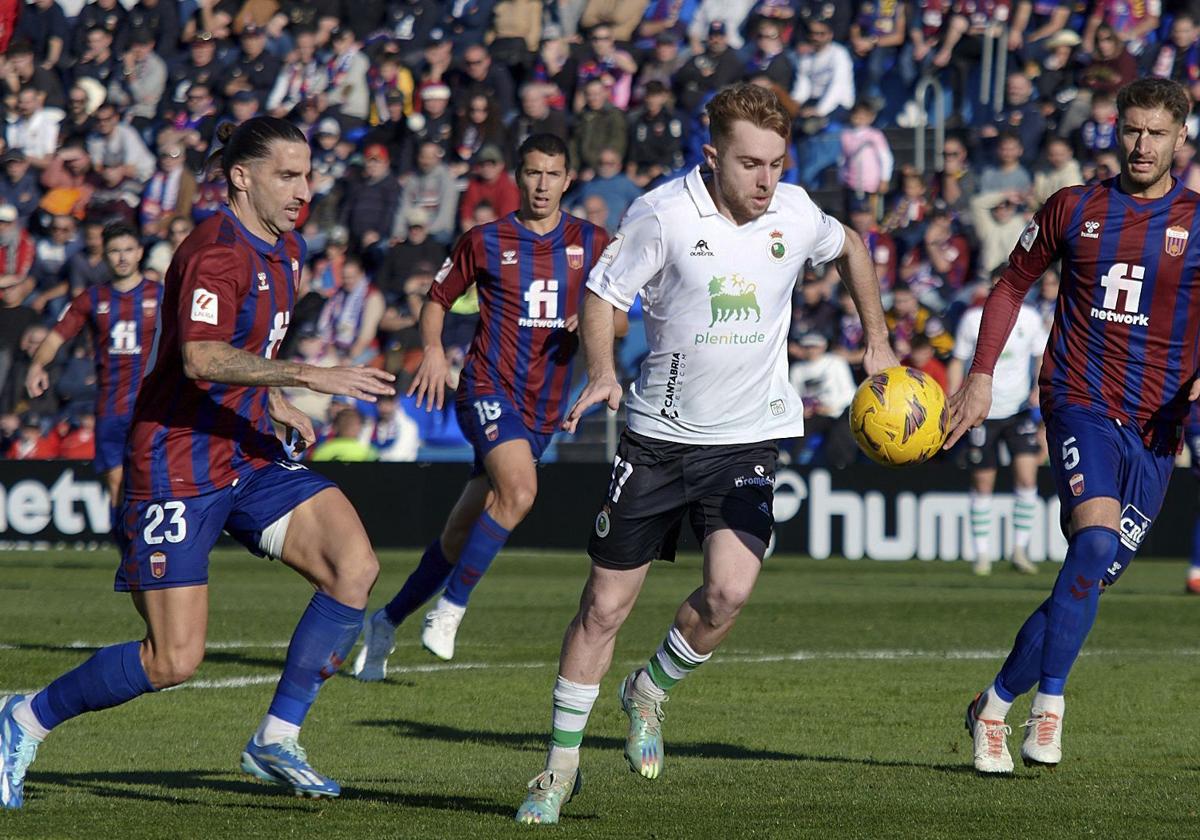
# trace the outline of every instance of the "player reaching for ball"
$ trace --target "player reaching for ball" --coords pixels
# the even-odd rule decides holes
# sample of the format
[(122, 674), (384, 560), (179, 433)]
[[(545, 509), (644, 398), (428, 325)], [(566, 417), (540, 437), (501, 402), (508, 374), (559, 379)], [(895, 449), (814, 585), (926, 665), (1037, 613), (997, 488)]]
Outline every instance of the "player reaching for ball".
[(790, 120), (774, 93), (749, 84), (724, 89), (708, 105), (713, 144), (703, 146), (710, 177), (699, 168), (637, 199), (591, 275), (581, 325), (590, 381), (563, 425), (572, 431), (586, 407), (605, 402), (615, 409), (622, 395), (612, 357), (613, 310), (626, 310), (642, 295), (649, 354), (628, 397), (628, 427), (621, 437), (611, 482), (588, 546), (592, 564), (578, 613), (567, 629), (554, 691), (551, 744), (544, 771), (532, 780), (515, 819), (525, 823), (553, 823), (579, 784), (579, 751), (585, 725), (611, 661), (616, 634), (632, 608), (654, 558), (671, 559), (685, 514), (703, 547), (703, 584), (681, 605), (659, 650), (621, 683), (619, 698), (630, 724), (624, 752), (631, 768), (648, 779), (658, 778), (663, 768), (662, 706), (674, 685), (711, 657), (751, 594), (771, 532), (776, 440), (803, 434), (803, 404), (788, 380), (785, 350), (794, 287), (809, 260), (816, 265), (836, 260), (862, 316), (866, 339), (865, 368), (872, 373), (897, 363), (889, 344), (873, 263), (860, 237), (820, 211), (801, 188), (778, 184), (789, 138)]
[(1057, 260), (1063, 261), (1062, 282), (1040, 377), (1040, 396), (1068, 551), (1050, 596), (1021, 626), (1013, 648), (992, 684), (967, 706), (966, 724), (974, 739), (974, 766), (981, 773), (1010, 773), (1014, 766), (1006, 744), (1006, 716), (1014, 700), (1037, 685), (1020, 754), (1027, 765), (1055, 765), (1060, 761), (1065, 682), (1096, 617), (1101, 592), (1127, 569), (1161, 507), (1191, 400), (1200, 395), (1197, 367), (1200, 356), (1200, 251), (1189, 239), (1200, 236), (1200, 197), (1171, 176), (1172, 157), (1187, 139), (1184, 123), (1193, 105), (1184, 87), (1172, 81), (1144, 77), (1122, 88), (1118, 95), (1119, 176), (1095, 185), (1064, 188), (1052, 196), (1026, 227), (984, 309), (974, 361), (965, 386), (951, 398), (952, 422), (947, 447), (987, 419), (992, 401), (993, 373), (1028, 288)]

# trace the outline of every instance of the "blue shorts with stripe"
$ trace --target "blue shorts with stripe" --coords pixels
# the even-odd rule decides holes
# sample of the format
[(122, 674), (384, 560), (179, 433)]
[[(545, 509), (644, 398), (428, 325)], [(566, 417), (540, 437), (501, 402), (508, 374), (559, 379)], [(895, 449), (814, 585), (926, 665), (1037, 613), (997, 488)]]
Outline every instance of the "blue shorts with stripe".
[(1119, 526), (1120, 548), (1117, 562), (1104, 577), (1107, 584), (1118, 578), (1141, 545), (1162, 505), (1175, 460), (1174, 447), (1165, 444), (1147, 447), (1138, 428), (1080, 406), (1067, 405), (1046, 413), (1046, 426), (1052, 472), (1061, 504), (1061, 522), (1064, 534), (1069, 535), (1070, 512), (1089, 499), (1107, 497), (1116, 499), (1121, 507)]
[(258, 557), (267, 556), (261, 545), (263, 533), (269, 526), (322, 490), (337, 485), (300, 464), (280, 461), (258, 469), (228, 486), (199, 496), (145, 500), (126, 499), (122, 508), (118, 538), (123, 558), (114, 583), (116, 591), (160, 589), (205, 584), (208, 580), (208, 558), (222, 531), (226, 531)]
[(471, 475), (474, 477), (485, 473), (484, 460), (488, 453), (501, 444), (511, 440), (524, 440), (528, 442), (535, 462), (539, 459), (552, 440), (553, 432), (543, 433), (530, 430), (525, 424), (522, 414), (504, 394), (477, 395), (464, 392), (456, 404), (456, 413), (461, 432), (474, 449), (475, 457)]
[(106, 415), (98, 413), (96, 417), (95, 442), (95, 456), (93, 460), (93, 468), (98, 474), (122, 466), (128, 437), (132, 421), (132, 414), (116, 415)]

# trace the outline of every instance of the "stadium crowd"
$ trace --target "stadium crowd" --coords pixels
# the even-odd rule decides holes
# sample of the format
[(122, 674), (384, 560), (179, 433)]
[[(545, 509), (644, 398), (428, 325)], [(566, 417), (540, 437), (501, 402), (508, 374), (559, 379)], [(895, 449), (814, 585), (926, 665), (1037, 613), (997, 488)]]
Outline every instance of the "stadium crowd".
[[(514, 150), (530, 134), (549, 131), (568, 140), (574, 177), (567, 208), (613, 232), (633, 198), (698, 164), (707, 135), (704, 105), (725, 84), (746, 79), (774, 90), (795, 120), (784, 180), (807, 187), (820, 205), (861, 233), (876, 262), (897, 354), (945, 384), (958, 319), (981, 298), (1032, 214), (1057, 188), (1109, 178), (1117, 172), (1115, 90), (1140, 75), (1169, 76), (1200, 94), (1200, 12), (1195, 3), (1049, 0), (555, 0), (93, 0), (0, 1), (0, 103), (5, 119), (0, 174), (0, 451), (8, 458), (88, 458), (94, 442), (95, 373), (86, 336), (66, 345), (52, 366), (48, 393), (32, 401), (23, 388), (31, 355), (73, 295), (108, 278), (100, 234), (113, 219), (134, 223), (144, 237), (144, 274), (161, 280), (177, 246), (225, 197), (222, 173), (209, 163), (217, 127), (265, 112), (292, 120), (312, 141), (312, 199), (301, 229), (310, 247), (296, 310), (281, 354), (319, 364), (364, 363), (388, 368), (404, 387), (422, 358), (416, 322), (425, 295), (458, 234), (517, 209)], [(857, 455), (844, 421), (860, 370), (862, 332), (851, 301), (831, 271), (807, 273), (797, 286), (789, 354), (812, 434), (788, 453), (799, 460), (843, 465)], [(303, 392), (292, 399), (327, 430), (311, 458), (408, 460), (462, 445), (452, 410), (430, 417), (403, 398), (374, 407)], [(447, 321), (446, 342), (460, 361), (473, 333), (477, 303), (461, 298)], [(920, 172), (907, 137), (940, 118), (947, 123), (945, 146)], [(618, 354), (625, 377), (633, 377), (646, 344), (636, 309)], [(981, 72), (993, 45), (1004, 66), (1002, 102), (980, 102)], [(1200, 188), (1200, 161), (1190, 140), (1176, 160), (1176, 177)], [(921, 79), (938, 79), (945, 95), (938, 115), (914, 99)], [(1057, 288), (1053, 271), (1033, 291), (1035, 305), (1049, 321)]]

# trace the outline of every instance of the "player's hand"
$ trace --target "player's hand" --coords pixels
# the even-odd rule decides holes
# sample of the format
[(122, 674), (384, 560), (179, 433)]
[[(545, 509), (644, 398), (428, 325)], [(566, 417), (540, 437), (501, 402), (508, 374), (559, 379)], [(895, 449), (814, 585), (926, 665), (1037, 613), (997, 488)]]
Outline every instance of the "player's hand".
[(448, 384), (449, 365), (444, 352), (440, 348), (426, 349), (419, 367), (407, 391), (408, 396), (416, 395), (415, 405), (418, 409), (424, 404), (427, 411), (431, 411), (436, 407), (439, 411), (443, 408), (446, 388)]
[(390, 385), (396, 379), (393, 375), (381, 369), (357, 366), (352, 367), (340, 366), (325, 368), (316, 368), (308, 386), (311, 390), (325, 394), (346, 396), (372, 403), (376, 402), (378, 396), (393, 396), (396, 390)]
[(573, 333), (577, 330), (579, 322), (579, 318), (578, 314), (572, 314), (565, 320), (565, 327), (567, 331)]
[(884, 343), (869, 345), (866, 349), (863, 359), (863, 366), (867, 375), (871, 376), (891, 367), (901, 365), (889, 343)]
[(607, 402), (609, 408), (616, 410), (619, 406), (623, 391), (620, 384), (615, 375), (610, 375), (594, 381), (589, 381), (579, 398), (569, 411), (562, 424), (562, 429), (570, 433), (574, 433), (579, 421), (588, 408), (600, 402)]
[(1191, 385), (1189, 392), (1189, 401), (1194, 402), (1200, 399), (1200, 378), (1196, 378)]
[(949, 398), (948, 405), (950, 415), (949, 432), (943, 449), (950, 450), (968, 430), (978, 426), (986, 419), (989, 412), (992, 398), (992, 376), (987, 374), (973, 373), (968, 376), (962, 388)]
[(316, 442), (316, 435), (310, 418), (280, 394), (275, 396), (269, 401), (268, 410), (271, 417), (275, 422), (281, 425), (291, 433), (287, 438), (287, 442), (297, 454)]
[(26, 380), (26, 389), (31, 397), (36, 398), (44, 394), (48, 387), (48, 375), (43, 367), (39, 365), (34, 365), (29, 368)]

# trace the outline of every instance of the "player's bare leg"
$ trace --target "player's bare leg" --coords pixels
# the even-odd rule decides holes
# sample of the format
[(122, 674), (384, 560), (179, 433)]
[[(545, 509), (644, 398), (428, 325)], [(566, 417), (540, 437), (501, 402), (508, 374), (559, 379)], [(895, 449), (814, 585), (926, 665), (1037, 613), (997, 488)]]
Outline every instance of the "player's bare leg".
[(544, 771), (530, 781), (526, 799), (516, 814), (516, 821), (524, 823), (557, 823), (561, 808), (580, 787), (579, 752), (586, 723), (599, 692), (599, 683), (611, 664), (617, 633), (632, 609), (649, 570), (649, 564), (633, 569), (613, 570), (593, 564), (582, 594), (579, 611), (566, 629), (560, 656), (559, 673), (553, 693), (553, 727), (551, 744)]
[(631, 673), (622, 684), (619, 695), (622, 707), (631, 720), (624, 753), (632, 770), (647, 778), (657, 778), (662, 772), (664, 748), (660, 725), (664, 717), (661, 706), (668, 698), (668, 690), (707, 660), (732, 629), (756, 582), (766, 545), (755, 536), (726, 528), (711, 533), (704, 541), (704, 577), (702, 585), (680, 606), (672, 626), (658, 650), (646, 666)]
[(1036, 565), (1031, 562), (1028, 555), (1028, 548), (1032, 534), (1034, 512), (1037, 504), (1037, 469), (1041, 462), (1039, 456), (1034, 454), (1019, 454), (1013, 457), (1014, 501), (1014, 544), (1010, 561), (1016, 570), (1025, 574), (1036, 574), (1038, 570)]
[(117, 466), (102, 472), (102, 479), (110, 499), (110, 506), (114, 513), (113, 522), (115, 527), (115, 512), (120, 510), (123, 499), (123, 466)]
[(364, 529), (354, 509), (339, 489), (327, 487), (289, 512), (279, 558), (310, 581), (317, 588), (290, 641), (284, 668), (269, 710), (242, 755), (242, 770), (264, 780), (290, 787), (299, 796), (339, 796), (341, 787), (312, 768), (298, 742), (300, 727), (323, 682), (337, 671), (360, 633), (368, 597), (378, 573), (378, 563)]
[(970, 479), (970, 512), (972, 539), (975, 555), (973, 570), (976, 575), (985, 576), (990, 574), (992, 562), (990, 546), (992, 522), (992, 501), (997, 469), (985, 468), (972, 468)]
[(425, 618), (421, 637), (423, 646), (441, 660), (453, 659), (456, 635), (472, 591), (489, 567), (511, 532), (525, 517), (533, 505), (537, 492), (536, 462), (528, 442), (522, 439), (512, 439), (498, 445), (484, 456), (484, 464), (491, 489), (483, 508), (470, 525), (465, 539), (457, 547), (453, 568), (443, 594)]

